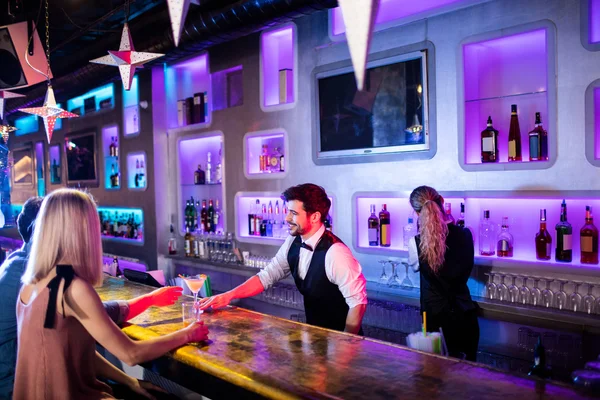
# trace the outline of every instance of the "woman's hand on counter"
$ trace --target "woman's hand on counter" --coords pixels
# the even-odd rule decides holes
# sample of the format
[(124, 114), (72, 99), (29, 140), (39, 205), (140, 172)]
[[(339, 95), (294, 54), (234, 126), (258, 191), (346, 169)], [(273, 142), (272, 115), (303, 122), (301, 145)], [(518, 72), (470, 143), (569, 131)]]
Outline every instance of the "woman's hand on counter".
[(233, 299), (233, 295), (228, 292), (225, 293), (205, 298), (199, 300), (199, 309), (204, 310), (212, 306), (213, 309), (217, 309), (220, 308), (225, 307), (230, 304)]
[(206, 341), (208, 338), (209, 331), (202, 321), (198, 322), (194, 322), (188, 326), (189, 327), (184, 328), (186, 332), (186, 340), (189, 344), (189, 342), (197, 342)]

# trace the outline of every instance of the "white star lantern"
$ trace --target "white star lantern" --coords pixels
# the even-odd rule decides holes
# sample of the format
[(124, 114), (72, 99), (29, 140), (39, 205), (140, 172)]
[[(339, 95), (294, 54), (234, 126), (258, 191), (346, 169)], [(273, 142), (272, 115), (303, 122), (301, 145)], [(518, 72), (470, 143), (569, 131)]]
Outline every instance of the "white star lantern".
[(181, 35), (182, 30), (188, 11), (190, 3), (199, 4), (199, 0), (167, 0), (174, 42), (176, 47), (178, 46)]
[(11, 132), (18, 130), (18, 129), (12, 126), (8, 125), (0, 125), (0, 134), (3, 139), (5, 144), (9, 143), (8, 142), (8, 139)]
[(59, 118), (76, 118), (78, 115), (64, 110), (57, 106), (52, 86), (48, 84), (48, 89), (44, 103), (42, 107), (24, 108), (18, 110), (20, 111), (39, 116), (43, 118), (48, 141), (49, 144), (54, 130), (56, 120)]
[(121, 77), (125, 90), (130, 90), (131, 85), (136, 69), (141, 68), (143, 64), (160, 57), (164, 56), (164, 54), (143, 52), (136, 52), (134, 48), (129, 28), (127, 23), (125, 23), (118, 51), (108, 51), (109, 55), (98, 58), (90, 61), (92, 63), (115, 66), (119, 68)]
[(5, 100), (11, 98), (25, 97), (24, 95), (12, 92), (6, 91), (0, 91), (0, 119), (4, 119), (4, 112)]
[(346, 31), (345, 32), (355, 73), (358, 90), (363, 90), (366, 70), (367, 59), (373, 30), (379, 4), (379, 0), (337, 0), (341, 9)]

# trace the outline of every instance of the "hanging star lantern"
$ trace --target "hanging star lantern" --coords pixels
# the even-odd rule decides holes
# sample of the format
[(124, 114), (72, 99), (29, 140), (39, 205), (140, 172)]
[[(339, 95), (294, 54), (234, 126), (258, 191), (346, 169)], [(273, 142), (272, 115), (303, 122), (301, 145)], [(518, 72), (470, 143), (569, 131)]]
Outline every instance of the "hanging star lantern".
[(57, 118), (76, 118), (78, 115), (64, 110), (57, 106), (52, 86), (48, 85), (45, 101), (42, 107), (24, 108), (18, 110), (23, 112), (36, 115), (43, 118), (48, 141), (50, 143)]
[(5, 100), (11, 98), (25, 97), (24, 95), (17, 93), (6, 91), (0, 91), (0, 119), (4, 119), (4, 112)]
[(176, 47), (178, 46), (182, 31), (185, 20), (187, 15), (190, 3), (193, 3), (199, 5), (199, 0), (167, 0), (171, 24), (173, 35), (174, 42)]
[(0, 134), (3, 139), (5, 144), (7, 144), (8, 143), (9, 135), (12, 132), (18, 130), (18, 129), (12, 126), (8, 125), (0, 125)]
[(379, 0), (339, 0), (338, 3), (341, 8), (343, 18), (346, 31), (346, 36), (354, 70), (358, 90), (363, 90), (366, 71), (366, 67), (370, 44), (378, 8), (379, 4)]
[(129, 28), (127, 23), (125, 23), (121, 39), (120, 46), (118, 51), (108, 51), (109, 55), (98, 58), (90, 61), (92, 63), (115, 66), (119, 68), (121, 77), (125, 90), (130, 90), (134, 75), (137, 68), (141, 68), (143, 64), (160, 57), (164, 56), (164, 54), (144, 52), (136, 52), (134, 48)]

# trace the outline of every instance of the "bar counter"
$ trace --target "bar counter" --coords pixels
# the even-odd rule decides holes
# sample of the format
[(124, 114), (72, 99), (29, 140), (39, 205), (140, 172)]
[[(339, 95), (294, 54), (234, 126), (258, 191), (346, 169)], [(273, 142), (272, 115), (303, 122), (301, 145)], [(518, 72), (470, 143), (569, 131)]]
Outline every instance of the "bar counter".
[[(242, 390), (246, 397), (262, 397), (274, 399), (327, 399), (336, 398), (351, 399), (432, 398), (457, 399), (474, 398), (498, 399), (517, 398), (577, 399), (589, 397), (565, 385), (546, 382), (508, 374), (477, 364), (427, 354), (358, 336), (335, 332), (234, 307), (203, 314), (202, 319), (210, 330), (210, 342), (180, 348), (156, 361), (169, 366), (162, 369), (171, 373), (167, 378), (177, 381), (178, 372), (188, 382), (197, 382), (197, 388), (186, 386), (207, 396), (203, 389), (209, 389), (209, 383), (200, 384), (203, 375)], [(182, 327), (181, 307), (178, 303), (170, 307), (150, 309), (137, 317), (122, 330), (133, 339), (143, 340), (172, 332)], [(102, 300), (128, 299), (150, 292), (153, 288), (108, 277), (98, 292)], [(222, 398), (230, 397), (223, 392), (219, 392)]]

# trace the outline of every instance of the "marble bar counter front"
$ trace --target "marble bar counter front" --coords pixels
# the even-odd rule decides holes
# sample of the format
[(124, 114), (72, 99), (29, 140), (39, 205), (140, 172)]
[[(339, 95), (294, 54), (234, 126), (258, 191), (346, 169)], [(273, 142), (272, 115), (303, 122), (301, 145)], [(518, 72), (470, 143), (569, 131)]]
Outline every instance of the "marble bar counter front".
[[(423, 353), (368, 338), (331, 331), (230, 306), (225, 309), (203, 314), (202, 319), (210, 330), (210, 341), (203, 343), (186, 345), (145, 366), (166, 378), (209, 398), (338, 399), (442, 398), (449, 399), (479, 398), (560, 399), (581, 399), (589, 396), (563, 384), (546, 382), (510, 374), (478, 364)], [(183, 327), (180, 302), (162, 309), (152, 308), (135, 318), (122, 330), (134, 340), (142, 340), (170, 333)], [(128, 299), (150, 292), (153, 288), (108, 277), (103, 286), (97, 289), (102, 300)]]

